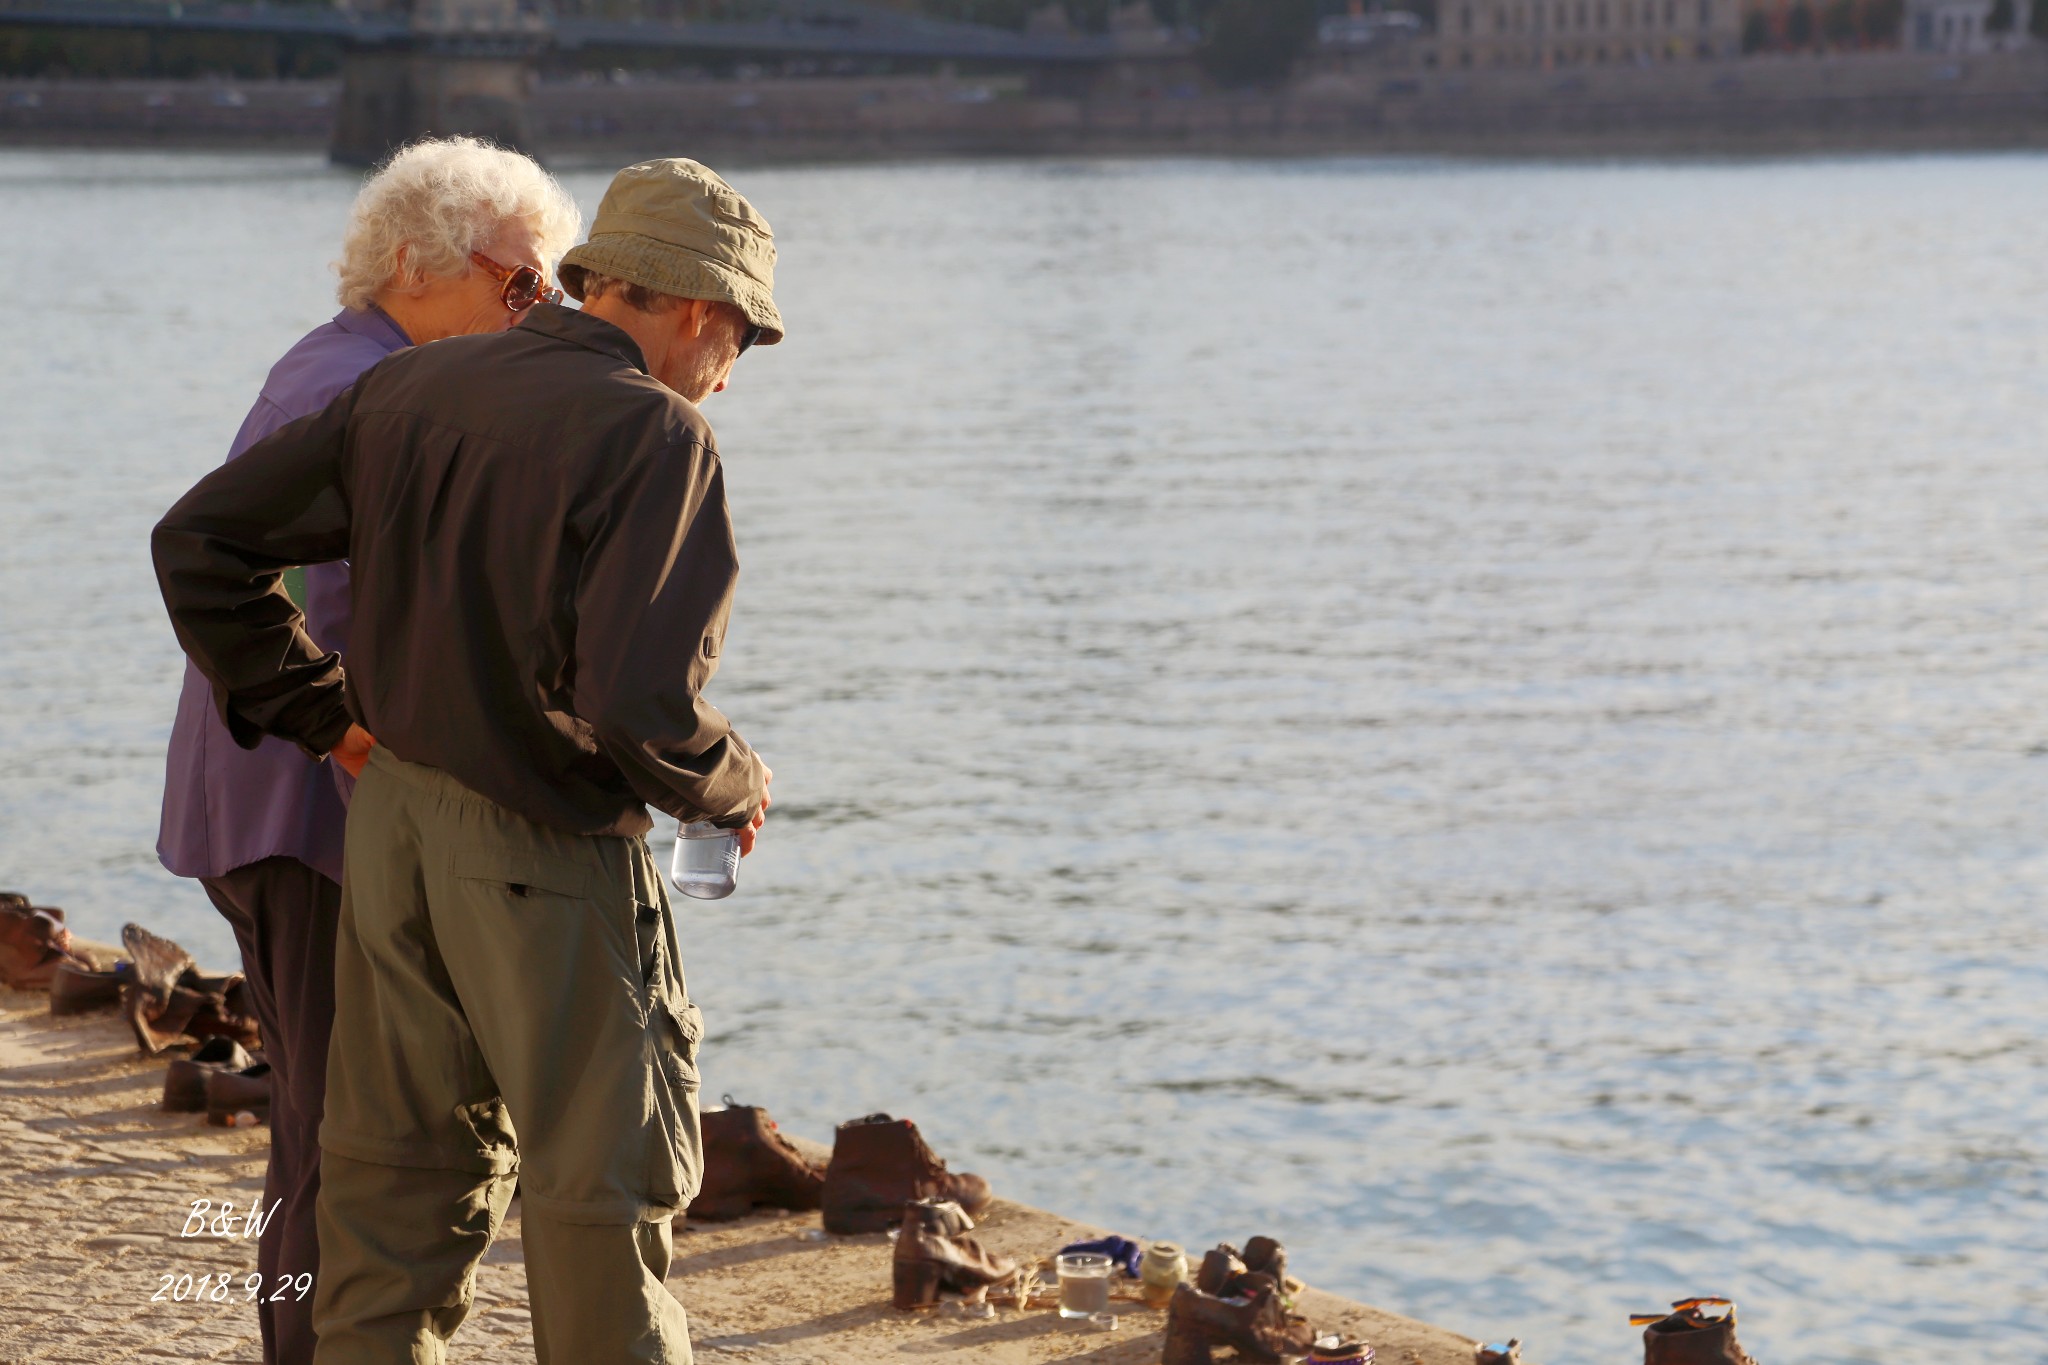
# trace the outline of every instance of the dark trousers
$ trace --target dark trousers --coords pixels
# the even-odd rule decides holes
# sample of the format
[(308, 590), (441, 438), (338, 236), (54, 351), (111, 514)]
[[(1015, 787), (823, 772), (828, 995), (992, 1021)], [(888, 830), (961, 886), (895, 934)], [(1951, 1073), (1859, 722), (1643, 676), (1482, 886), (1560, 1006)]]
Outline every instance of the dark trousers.
[(311, 1365), (315, 1343), (311, 1294), (272, 1292), (280, 1278), (318, 1273), (316, 1211), (320, 1166), (319, 1132), (324, 1106), (328, 1049), (335, 1009), (334, 964), (341, 895), (339, 885), (293, 858), (273, 857), (200, 881), (237, 938), (271, 1073), (271, 1143), (264, 1198), (270, 1218), (260, 1239), (258, 1264), (262, 1277), (259, 1316), (266, 1365)]

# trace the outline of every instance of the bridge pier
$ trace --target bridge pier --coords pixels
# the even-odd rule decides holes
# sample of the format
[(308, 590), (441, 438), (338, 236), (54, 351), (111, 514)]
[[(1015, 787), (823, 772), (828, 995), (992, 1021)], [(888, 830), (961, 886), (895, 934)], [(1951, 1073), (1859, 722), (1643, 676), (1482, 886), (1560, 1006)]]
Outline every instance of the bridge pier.
[(524, 29), (508, 32), (418, 33), (396, 42), (352, 50), (344, 56), (342, 89), (330, 149), (331, 159), (340, 165), (374, 165), (396, 148), (419, 137), (470, 134), (513, 149), (530, 150), (525, 104), (534, 79), (534, 60), (546, 38)]

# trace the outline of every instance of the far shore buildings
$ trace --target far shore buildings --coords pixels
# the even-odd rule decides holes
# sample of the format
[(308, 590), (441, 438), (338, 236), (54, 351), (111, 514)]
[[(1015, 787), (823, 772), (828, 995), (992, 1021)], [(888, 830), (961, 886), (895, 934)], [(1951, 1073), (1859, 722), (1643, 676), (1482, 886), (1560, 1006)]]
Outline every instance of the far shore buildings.
[[(2010, 24), (2001, 32), (1991, 28), (1995, 0), (1906, 0), (1900, 43), (1906, 51), (1955, 55), (1975, 55), (2027, 45), (2031, 12), (2030, 0), (2012, 0)], [(2032, 0), (2033, 4), (2048, 3), (2048, 0)]]
[(1436, 45), (1439, 65), (1445, 68), (1551, 68), (1594, 65), (1639, 65), (1731, 59), (1739, 55), (1742, 23), (1741, 0), (1439, 0)]

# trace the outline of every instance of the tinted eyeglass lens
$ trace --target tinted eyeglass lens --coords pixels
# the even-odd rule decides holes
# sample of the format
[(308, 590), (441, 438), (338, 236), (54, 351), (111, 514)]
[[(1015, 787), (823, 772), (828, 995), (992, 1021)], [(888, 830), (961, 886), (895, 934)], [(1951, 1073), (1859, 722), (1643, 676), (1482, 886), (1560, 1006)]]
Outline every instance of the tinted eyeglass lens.
[(750, 325), (742, 332), (739, 343), (738, 354), (743, 355), (758, 342), (764, 334), (765, 329), (758, 325)]
[(544, 277), (536, 270), (531, 267), (522, 266), (513, 271), (506, 281), (502, 297), (506, 306), (513, 311), (522, 311), (533, 306), (546, 291)]

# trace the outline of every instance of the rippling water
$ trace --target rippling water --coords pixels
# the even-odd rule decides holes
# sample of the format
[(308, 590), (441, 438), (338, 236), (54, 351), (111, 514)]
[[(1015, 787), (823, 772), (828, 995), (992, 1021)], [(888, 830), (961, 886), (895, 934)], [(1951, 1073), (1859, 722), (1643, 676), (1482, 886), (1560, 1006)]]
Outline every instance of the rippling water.
[[(737, 899), (687, 912), (692, 988), (711, 1020), (706, 1088), (768, 1105), (797, 1132), (882, 1108), (916, 1116), (944, 1153), (1016, 1196), (1140, 1234), (1204, 1243), (1275, 1231), (1312, 1281), (1566, 1363), (1639, 1359), (1625, 1316), (1693, 1291), (1739, 1298), (1747, 1344), (1767, 1362), (2041, 1361), (2048, 1258), (2047, 802), (2048, 570), (2048, 160), (1989, 157), (1736, 165), (1080, 163), (735, 172), (780, 231), (789, 344), (752, 356), (710, 412), (724, 444), (746, 571), (717, 696), (778, 770), (776, 815)], [(0, 470), (0, 880), (62, 904), (97, 937), (139, 917), (223, 960), (232, 943), (199, 892), (157, 869), (151, 845), (178, 659), (146, 566), (146, 528), (225, 448), (271, 359), (332, 307), (324, 273), (354, 181), (305, 158), (0, 152), (0, 241), (14, 265)], [(569, 176), (588, 212), (605, 177)]]

